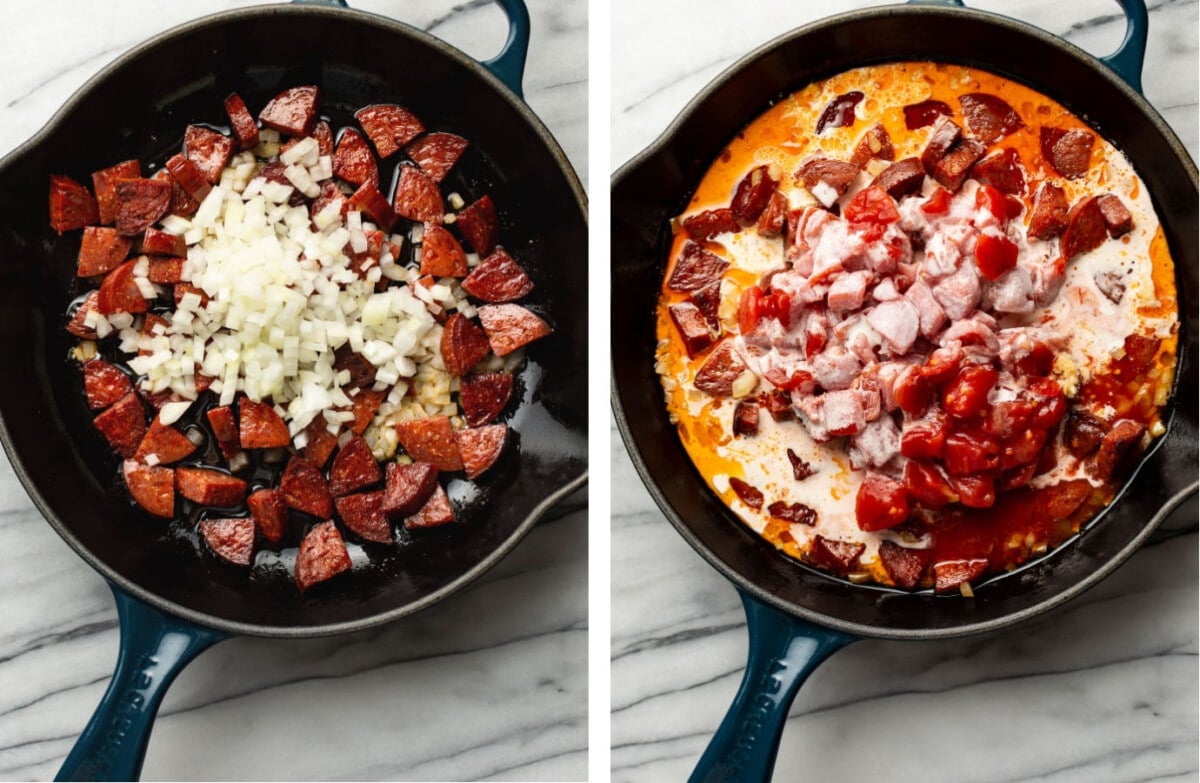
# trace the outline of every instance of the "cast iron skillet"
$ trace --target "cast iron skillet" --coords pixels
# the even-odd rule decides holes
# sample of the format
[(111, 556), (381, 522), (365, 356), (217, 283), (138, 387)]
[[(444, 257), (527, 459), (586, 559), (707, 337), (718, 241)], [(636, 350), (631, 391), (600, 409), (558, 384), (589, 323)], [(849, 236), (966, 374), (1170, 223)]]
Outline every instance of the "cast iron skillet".
[[(706, 87), (655, 143), (616, 174), (612, 194), (612, 290), (625, 293), (612, 301), (613, 393), (615, 418), (638, 472), (665, 515), (696, 550), (739, 588), (746, 608), (750, 637), (749, 663), (734, 703), (693, 774), (692, 781), (768, 779), (790, 703), (805, 678), (825, 657), (856, 638), (938, 639), (997, 630), (1044, 613), (1077, 595), (1114, 570), (1197, 485), (1197, 171), (1182, 145), (1139, 93), (1148, 18), (1143, 0), (1121, 0), (1130, 25), (1117, 54), (1100, 61), (1050, 34), (1001, 16), (943, 5), (892, 6), (839, 15), (787, 33), (739, 61)], [(682, 211), (706, 168), (731, 138), (775, 100), (814, 81), (854, 67), (895, 60), (937, 60), (979, 66), (1024, 82), (1071, 108), (1128, 155), (1151, 192), (1176, 263), (1181, 323), (1178, 370), (1165, 436), (1159, 439), (1115, 500), (1081, 535), (1033, 564), (980, 586), (971, 600), (850, 585), (782, 555), (738, 521), (695, 471), (667, 416), (655, 370), (655, 307), (670, 239), (668, 220)]]
[[(582, 189), (562, 151), (519, 97), (530, 23), (522, 0), (500, 0), (510, 24), (507, 43), (498, 58), (482, 64), (415, 28), (342, 7), (266, 6), (219, 14), (175, 28), (133, 49), (87, 83), (35, 137), (0, 162), (0, 361), (7, 382), (0, 384), (0, 438), (28, 494), (58, 533), (114, 586), (121, 621), (122, 643), (116, 674), (96, 714), (59, 774), (65, 779), (128, 779), (138, 774), (154, 715), (169, 682), (192, 657), (229, 634), (298, 637), (350, 632), (382, 624), (431, 605), (476, 578), (511, 550), (544, 512), (586, 479), (586, 206)], [(557, 331), (532, 348), (517, 384), (521, 404), (511, 419), (515, 441), (497, 469), (474, 484), (450, 482), (460, 523), (433, 535), (408, 537), (395, 548), (371, 550), (378, 561), (301, 595), (285, 576), (248, 579), (244, 570), (226, 568), (184, 535), (132, 508), (118, 475), (118, 463), (94, 429), (81, 393), (79, 372), (66, 358), (71, 341), (62, 326), (71, 296), (78, 232), (58, 239), (49, 228), (45, 194), (50, 173), (64, 173), (88, 182), (90, 172), (127, 158), (159, 163), (178, 148), (187, 122), (221, 120), (223, 96), (236, 89), (255, 111), (282, 88), (310, 82), (323, 88), (322, 108), (335, 127), (351, 123), (351, 111), (366, 104), (398, 100), (436, 129), (458, 132), (473, 143), (446, 184), (471, 198), (490, 192), (500, 211), (502, 242), (526, 265), (537, 286), (530, 300)]]

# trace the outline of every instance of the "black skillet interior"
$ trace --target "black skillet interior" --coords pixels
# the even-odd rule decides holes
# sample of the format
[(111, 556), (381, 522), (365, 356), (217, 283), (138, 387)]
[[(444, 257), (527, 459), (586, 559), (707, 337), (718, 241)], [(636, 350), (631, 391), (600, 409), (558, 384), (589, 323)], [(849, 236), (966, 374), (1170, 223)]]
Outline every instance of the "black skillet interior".
[[(613, 302), (613, 365), (616, 414), (635, 464), (660, 507), (689, 543), (743, 589), (777, 608), (823, 625), (859, 635), (910, 638), (958, 635), (999, 628), (1063, 602), (1116, 567), (1160, 521), (1159, 510), (1196, 481), (1197, 466), (1197, 190), (1195, 166), (1162, 120), (1106, 69), (1051, 35), (1001, 17), (968, 10), (903, 6), (852, 13), (801, 28), (767, 45), (722, 76), (687, 108), (655, 146), (617, 176), (612, 201), (612, 290), (624, 292)], [(1122, 497), (1076, 539), (1033, 564), (978, 589), (974, 601), (851, 586), (784, 557), (744, 526), (702, 482), (667, 418), (654, 365), (655, 333), (654, 312), (669, 241), (668, 219), (680, 213), (708, 165), (741, 128), (779, 98), (811, 82), (861, 65), (898, 60), (932, 60), (968, 64), (1004, 74), (1041, 90), (1079, 114), (1128, 155), (1151, 191), (1176, 263), (1181, 319), (1179, 362), (1170, 431), (1126, 487)]]
[[(137, 55), (103, 77), (72, 109), (0, 173), (0, 362), (9, 381), (0, 385), (0, 402), (10, 455), (30, 494), (62, 535), (105, 575), (150, 603), (196, 621), (235, 632), (286, 635), (339, 631), (414, 611), (471, 578), (515, 544), (544, 508), (546, 499), (581, 481), (586, 471), (586, 228), (582, 192), (562, 153), (537, 121), (478, 66), (440, 42), (379, 17), (337, 10), (289, 7), (251, 9), (195, 22), (139, 48)], [(373, 102), (398, 102), (412, 109), (433, 130), (453, 131), (473, 143), (443, 187), (469, 200), (490, 193), (500, 212), (502, 244), (525, 266), (536, 284), (529, 304), (555, 327), (554, 335), (531, 347), (506, 419), (514, 432), (504, 459), (477, 481), (453, 480), (448, 488), (458, 510), (458, 525), (401, 538), (399, 546), (352, 545), (356, 571), (301, 595), (277, 569), (248, 579), (246, 571), (223, 566), (180, 525), (169, 525), (132, 507), (118, 475), (119, 464), (91, 424), (77, 367), (66, 358), (73, 339), (62, 329), (67, 305), (80, 290), (73, 276), (79, 231), (58, 238), (48, 227), (46, 196), (49, 174), (62, 172), (90, 185), (90, 172), (128, 158), (160, 164), (179, 147), (188, 122), (224, 123), (223, 98), (236, 89), (254, 112), (283, 87), (314, 82), (322, 89), (321, 109), (334, 128), (353, 123), (352, 111)], [(381, 170), (386, 184), (397, 159)]]

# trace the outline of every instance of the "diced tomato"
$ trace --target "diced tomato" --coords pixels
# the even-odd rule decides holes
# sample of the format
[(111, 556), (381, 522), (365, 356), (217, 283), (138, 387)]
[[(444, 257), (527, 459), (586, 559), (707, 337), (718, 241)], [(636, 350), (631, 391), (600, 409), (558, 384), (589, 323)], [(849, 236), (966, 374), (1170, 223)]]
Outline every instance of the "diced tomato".
[(1035, 342), (1033, 347), (1027, 355), (1023, 356), (1014, 363), (1014, 370), (1023, 375), (1048, 376), (1053, 369), (1054, 353), (1043, 342)]
[(943, 407), (950, 415), (960, 419), (973, 418), (987, 406), (987, 398), (998, 377), (997, 371), (989, 366), (969, 366), (960, 371), (953, 382), (945, 391), (942, 399)]
[(893, 397), (902, 410), (908, 413), (918, 414), (926, 409), (929, 404), (933, 391), (932, 386), (920, 371), (914, 369), (903, 371), (898, 378), (893, 389)]
[(930, 215), (941, 215), (949, 212), (951, 196), (948, 190), (939, 186), (921, 206), (922, 211)]
[(1024, 205), (1022, 201), (1015, 196), (1009, 195), (1005, 197), (1007, 216), (1010, 220), (1019, 217), (1024, 209)]
[(998, 468), (1000, 448), (999, 443), (993, 438), (982, 433), (953, 432), (946, 437), (943, 452), (944, 463), (951, 476), (962, 476), (992, 471)]
[(920, 374), (934, 386), (940, 386), (955, 377), (960, 365), (955, 361), (950, 360), (947, 353), (941, 352), (940, 349), (933, 352), (925, 364), (920, 367)]
[(905, 466), (903, 480), (904, 487), (910, 497), (928, 508), (939, 508), (953, 502), (958, 502), (959, 498), (950, 483), (937, 466), (910, 458)]
[(983, 234), (978, 240), (975, 253), (976, 263), (981, 273), (990, 280), (994, 280), (1015, 267), (1019, 250), (1018, 246), (1007, 238), (999, 237), (989, 234)]
[(1038, 406), (1030, 421), (1030, 425), (1037, 428), (1048, 430), (1060, 422), (1067, 410), (1067, 405), (1058, 382), (1050, 378), (1043, 378), (1030, 385), (1029, 390), (1043, 399)]
[(916, 460), (936, 460), (941, 459), (946, 437), (946, 423), (943, 418), (933, 417), (919, 421), (906, 425), (901, 436), (901, 453), (908, 458)]
[(865, 531), (874, 531), (892, 528), (906, 520), (910, 513), (907, 495), (902, 484), (879, 474), (869, 473), (860, 486), (856, 498), (856, 518), (858, 526)]
[(859, 191), (843, 209), (843, 215), (845, 219), (853, 223), (866, 223), (887, 224), (899, 220), (899, 214), (895, 202), (887, 192), (880, 187), (872, 186)]
[(1018, 432), (1003, 443), (1000, 464), (1001, 470), (1007, 470), (1034, 463), (1037, 459), (1049, 435), (1046, 430), (1031, 427)]
[(995, 502), (995, 489), (993, 477), (985, 475), (971, 475), (952, 478), (951, 482), (957, 494), (962, 505), (972, 508), (990, 508)]
[(753, 331), (764, 318), (774, 318), (786, 327), (790, 319), (791, 302), (790, 296), (782, 292), (765, 293), (755, 285), (743, 291), (739, 304), (738, 317), (739, 328), (742, 334), (747, 334)]
[(990, 185), (980, 183), (976, 196), (976, 208), (987, 209), (1000, 221), (1002, 225), (1006, 223), (1008, 218), (1008, 208), (1005, 195), (996, 188)]
[(990, 409), (985, 427), (988, 433), (1000, 439), (1008, 439), (1014, 437), (1026, 428), (1036, 406), (1027, 400), (1013, 400), (995, 403)]

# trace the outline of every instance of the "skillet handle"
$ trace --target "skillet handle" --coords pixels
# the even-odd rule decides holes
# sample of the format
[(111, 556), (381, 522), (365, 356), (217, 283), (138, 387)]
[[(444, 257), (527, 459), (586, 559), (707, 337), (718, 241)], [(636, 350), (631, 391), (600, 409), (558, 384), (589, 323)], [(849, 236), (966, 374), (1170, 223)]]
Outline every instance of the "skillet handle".
[(764, 783), (770, 779), (789, 708), (799, 688), (815, 668), (829, 656), (857, 638), (800, 620), (777, 610), (739, 590), (744, 605), (749, 633), (748, 661), (740, 687), (724, 719), (689, 779), (689, 783), (716, 783), (721, 782)]
[[(507, 39), (501, 50), (495, 57), (479, 62), (519, 97), (523, 99), (523, 77), (529, 45), (531, 22), (525, 0), (494, 0), (501, 7), (507, 17), (509, 28)], [(292, 0), (293, 4), (349, 8), (347, 0)]]
[(110, 583), (117, 605), (121, 634), (116, 671), (92, 718), (61, 767), (55, 779), (61, 781), (71, 780), (106, 781), (136, 780), (140, 774), (153, 722), (165, 692), (176, 676), (196, 655), (228, 636), (219, 632), (197, 626), (165, 614), (132, 597)]
[[(1115, 52), (1099, 59), (1139, 94), (1143, 94), (1142, 77), (1148, 32), (1148, 13), (1145, 0), (1118, 0), (1127, 21), (1125, 36)], [(908, 4), (936, 5), (964, 7), (964, 0), (908, 0)]]
[(1118, 0), (1121, 6), (1127, 21), (1125, 36), (1116, 51), (1100, 60), (1137, 92), (1143, 95), (1142, 75), (1145, 57), (1148, 33), (1148, 13), (1145, 0)]

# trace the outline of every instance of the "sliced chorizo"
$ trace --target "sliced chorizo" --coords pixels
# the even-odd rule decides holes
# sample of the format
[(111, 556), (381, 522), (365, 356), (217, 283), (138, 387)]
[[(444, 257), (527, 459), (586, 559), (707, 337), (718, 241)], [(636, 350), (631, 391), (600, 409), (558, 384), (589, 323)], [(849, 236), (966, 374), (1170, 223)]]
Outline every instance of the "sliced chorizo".
[(1025, 182), (1021, 167), (1020, 156), (1014, 148), (1004, 148), (977, 161), (972, 170), (972, 176), (1006, 194), (1017, 195), (1025, 192)]
[(494, 250), (498, 242), (499, 227), (497, 211), (493, 202), (489, 195), (485, 195), (458, 212), (456, 223), (464, 239), (480, 257), (486, 256)]
[(404, 520), (404, 525), (407, 530), (421, 529), (448, 524), (455, 521), (455, 516), (453, 508), (445, 491), (441, 486), (437, 486), (433, 493), (421, 508), (414, 514)]
[(96, 302), (96, 310), (104, 315), (121, 312), (142, 313), (149, 311), (150, 302), (143, 295), (135, 280), (135, 272), (136, 260), (129, 260), (108, 273), (101, 285)]
[(969, 93), (959, 97), (965, 121), (972, 133), (983, 143), (989, 145), (1007, 136), (1024, 127), (1024, 123), (1017, 111), (1005, 101), (992, 94), (984, 93)]
[(294, 454), (289, 460), (280, 481), (280, 489), (287, 504), (292, 509), (321, 518), (328, 518), (333, 512), (332, 496), (325, 478), (320, 469), (302, 457)]
[(380, 491), (337, 497), (335, 503), (337, 513), (347, 527), (362, 539), (377, 543), (393, 543), (393, 534), (390, 522), (381, 505), (386, 492)]
[(111, 225), (115, 221), (117, 204), (115, 185), (118, 180), (136, 178), (141, 177), (141, 167), (139, 161), (135, 159), (124, 161), (108, 168), (92, 173), (93, 186), (98, 207), (99, 222), (104, 225)]
[(316, 118), (319, 91), (317, 87), (312, 85), (292, 87), (280, 93), (271, 99), (259, 114), (259, 121), (265, 126), (289, 136), (307, 136)]
[(239, 411), (239, 439), (242, 448), (270, 448), (285, 447), (290, 444), (290, 437), (287, 426), (283, 419), (272, 406), (264, 402), (257, 402), (243, 396), (238, 403)]
[(133, 243), (131, 239), (121, 236), (116, 229), (107, 227), (87, 226), (83, 231), (76, 272), (77, 277), (91, 277), (107, 273), (119, 265), (128, 255)]
[(222, 455), (227, 459), (231, 458), (241, 450), (239, 433), (235, 415), (231, 406), (218, 406), (208, 409), (206, 415)]
[(330, 520), (314, 526), (305, 536), (300, 545), (295, 564), (295, 580), (298, 587), (302, 592), (341, 573), (350, 570), (352, 564), (343, 539), (334, 522)]
[(1027, 232), (1029, 236), (1039, 239), (1048, 240), (1060, 235), (1067, 226), (1067, 219), (1069, 207), (1064, 191), (1061, 187), (1048, 182), (1042, 184), (1035, 196)]
[(176, 472), (170, 468), (144, 465), (132, 460), (125, 460), (122, 467), (123, 477), (132, 498), (139, 506), (152, 515), (168, 519), (174, 517)]
[(411, 515), (421, 508), (437, 487), (438, 468), (432, 464), (421, 462), (416, 462), (409, 464), (389, 463), (387, 467), (384, 495), (380, 504), (381, 510), (392, 519)]
[(230, 126), (240, 148), (244, 150), (253, 149), (258, 146), (260, 139), (259, 129), (253, 116), (248, 110), (244, 101), (238, 93), (234, 92), (225, 98), (224, 105), (228, 117), (230, 121)]
[(134, 391), (128, 376), (119, 368), (101, 359), (94, 359), (83, 364), (83, 371), (85, 392), (89, 408), (93, 410), (101, 410), (114, 404)]
[(430, 463), (442, 471), (457, 471), (463, 469), (463, 464), (449, 419), (446, 415), (425, 418), (404, 420), (397, 423), (395, 428), (399, 442), (406, 452), (414, 461)]
[(283, 538), (287, 528), (288, 518), (288, 509), (286, 501), (281, 491), (271, 488), (264, 488), (251, 493), (247, 499), (247, 505), (256, 526), (265, 539), (273, 544), (278, 544)]
[(141, 462), (149, 462), (152, 455), (157, 464), (169, 464), (180, 461), (195, 452), (198, 447), (182, 431), (170, 425), (163, 424), (157, 415), (152, 421), (133, 458)]
[(1107, 237), (1107, 230), (1097, 197), (1086, 197), (1071, 207), (1067, 217), (1067, 225), (1061, 237), (1061, 249), (1063, 257), (1068, 260), (1074, 256), (1088, 252), (1100, 246)]
[(466, 475), (468, 479), (474, 479), (488, 470), (496, 461), (502, 452), (507, 439), (508, 427), (502, 423), (480, 427), (463, 429), (456, 432), (455, 437)]
[(186, 498), (200, 505), (220, 507), (232, 507), (241, 504), (245, 496), (247, 484), (241, 479), (214, 469), (194, 467), (181, 467), (176, 470), (177, 491)]
[(329, 472), (329, 482), (330, 492), (336, 497), (347, 495), (369, 486), (383, 479), (383, 474), (374, 458), (368, 445), (360, 436), (353, 436), (343, 445), (335, 457)]
[(118, 232), (125, 236), (136, 236), (152, 225), (169, 212), (172, 190), (170, 184), (156, 179), (137, 178), (117, 180), (115, 184), (116, 204), (115, 224)]
[(1090, 165), (1090, 159), (1095, 140), (1093, 133), (1082, 130), (1067, 130), (1043, 125), (1039, 132), (1039, 140), (1043, 158), (1057, 173), (1069, 179), (1078, 179), (1086, 175)]
[(478, 310), (480, 320), (492, 349), (499, 356), (504, 356), (550, 334), (553, 330), (544, 320), (520, 305), (510, 304), (482, 305)]
[(236, 518), (204, 519), (199, 524), (199, 531), (210, 549), (222, 559), (231, 564), (241, 566), (249, 566), (253, 555), (255, 532), (254, 521), (250, 518)]
[(1119, 238), (1133, 229), (1133, 220), (1132, 215), (1118, 196), (1111, 194), (1105, 194), (1097, 197), (1097, 203), (1102, 214), (1107, 232), (1111, 238)]
[(428, 134), (409, 145), (405, 152), (435, 182), (441, 182), (460, 158), (470, 144), (468, 140), (455, 134), (443, 132), (436, 132)]
[(734, 218), (743, 225), (754, 223), (766, 208), (779, 183), (771, 176), (769, 166), (761, 165), (751, 170), (737, 185), (730, 208)]
[(369, 182), (378, 185), (379, 179), (378, 167), (365, 139), (355, 129), (345, 129), (342, 134), (333, 153), (333, 172), (334, 176), (356, 186)]
[(462, 282), (463, 289), (473, 297), (491, 303), (505, 303), (517, 300), (529, 294), (534, 288), (533, 282), (520, 265), (503, 248), (498, 248), (472, 270)]
[(490, 352), (489, 339), (482, 329), (461, 313), (456, 313), (448, 319), (443, 328), (440, 344), (440, 352), (447, 371), (453, 376), (462, 376)]
[(696, 388), (716, 397), (730, 397), (733, 392), (733, 384), (742, 373), (748, 370), (748, 366), (734, 348), (733, 342), (727, 339), (719, 343), (696, 374), (693, 382)]
[(234, 140), (212, 129), (195, 125), (188, 125), (185, 132), (184, 145), (184, 154), (196, 167), (207, 182), (215, 185), (220, 179), (221, 173), (228, 164), (236, 146)]
[(62, 175), (51, 175), (49, 193), (49, 212), (51, 228), (59, 234), (101, 222), (97, 201), (86, 187), (69, 177)]
[(408, 144), (425, 130), (420, 120), (409, 110), (394, 104), (378, 104), (365, 107), (356, 112), (355, 116), (375, 147), (381, 158), (386, 159)]
[(903, 159), (894, 163), (880, 173), (872, 182), (872, 186), (881, 188), (895, 199), (917, 192), (921, 189), (925, 176), (925, 170), (919, 159), (915, 157)]
[(689, 241), (685, 243), (667, 284), (668, 288), (675, 291), (690, 291), (706, 286), (719, 279), (729, 267), (728, 261), (704, 249), (697, 243)]
[(421, 249), (420, 274), (438, 277), (466, 277), (469, 271), (465, 253), (462, 247), (452, 234), (438, 222), (427, 222), (424, 227)]
[(416, 166), (406, 165), (401, 167), (400, 174), (393, 202), (393, 208), (396, 214), (407, 219), (420, 222), (441, 222), (444, 214), (442, 198), (438, 185)]
[(390, 231), (396, 220), (396, 215), (387, 199), (379, 190), (375, 183), (369, 181), (363, 183), (350, 198), (348, 204), (348, 209), (359, 211), (366, 215), (384, 231)]
[(463, 377), (460, 383), (459, 403), (468, 426), (478, 427), (493, 421), (505, 408), (512, 394), (514, 383), (512, 375), (505, 373), (486, 373)]

